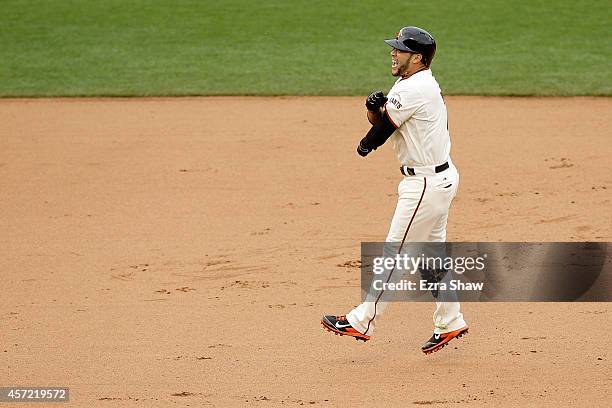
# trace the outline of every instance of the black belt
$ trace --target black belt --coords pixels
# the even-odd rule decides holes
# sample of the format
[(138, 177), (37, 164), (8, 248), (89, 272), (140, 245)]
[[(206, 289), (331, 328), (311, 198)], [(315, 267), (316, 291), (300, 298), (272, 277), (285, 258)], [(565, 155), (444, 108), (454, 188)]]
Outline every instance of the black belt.
[[(414, 168), (410, 168), (405, 166), (400, 166), (400, 172), (405, 176), (409, 176), (407, 175), (413, 176), (415, 175)], [(435, 167), (435, 173), (439, 173), (449, 168), (449, 166), (448, 161), (444, 163)]]

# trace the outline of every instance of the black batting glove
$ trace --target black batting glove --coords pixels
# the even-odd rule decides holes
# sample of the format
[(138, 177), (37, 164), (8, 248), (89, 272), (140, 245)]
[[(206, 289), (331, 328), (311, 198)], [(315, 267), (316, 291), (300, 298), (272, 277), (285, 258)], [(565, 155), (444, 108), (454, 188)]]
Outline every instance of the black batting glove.
[(370, 94), (367, 98), (365, 104), (367, 109), (372, 112), (378, 112), (380, 108), (387, 102), (387, 98), (382, 91), (378, 90), (380, 91), (375, 91)]
[(360, 156), (364, 157), (372, 151), (368, 149), (363, 146), (362, 143), (360, 143), (357, 148), (357, 152)]

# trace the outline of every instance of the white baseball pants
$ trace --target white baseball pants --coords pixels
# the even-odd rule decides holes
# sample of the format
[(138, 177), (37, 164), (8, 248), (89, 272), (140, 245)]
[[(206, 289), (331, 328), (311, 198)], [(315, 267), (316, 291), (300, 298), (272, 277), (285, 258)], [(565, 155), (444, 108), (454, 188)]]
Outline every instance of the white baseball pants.
[[(450, 205), (457, 192), (459, 177), (458, 171), (449, 160), (450, 167), (446, 170), (436, 174), (433, 167), (415, 168), (416, 176), (405, 176), (398, 186), (398, 201), (386, 242), (401, 242), (406, 234), (405, 242), (445, 242), (447, 221)], [(346, 317), (349, 323), (357, 330), (370, 336), (374, 331), (377, 319), (383, 314), (388, 302), (384, 302), (385, 296), (380, 296), (375, 299), (368, 299), (349, 313)], [(459, 302), (450, 302), (436, 302), (436, 309), (433, 316), (434, 334), (444, 333), (460, 329), (466, 325), (461, 312)], [(395, 281), (400, 278), (403, 271), (395, 270), (398, 275), (393, 277)]]

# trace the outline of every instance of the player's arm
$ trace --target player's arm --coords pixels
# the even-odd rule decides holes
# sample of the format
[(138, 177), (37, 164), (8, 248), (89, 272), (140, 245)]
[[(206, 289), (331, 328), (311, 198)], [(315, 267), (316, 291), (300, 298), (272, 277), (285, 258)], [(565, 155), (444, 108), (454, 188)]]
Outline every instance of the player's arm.
[(373, 125), (377, 123), (381, 120), (384, 115), (382, 107), (383, 107), (387, 100), (387, 98), (382, 91), (373, 91), (366, 99), (365, 105), (367, 109), (367, 118), (369, 122)]
[(380, 108), (378, 111), (374, 112), (368, 110), (367, 113), (367, 118), (370, 124), (374, 125), (375, 124), (379, 122), (384, 114)]
[(393, 133), (397, 129), (394, 123), (392, 122), (387, 114), (382, 114), (380, 118), (371, 128), (365, 136), (360, 142), (357, 148), (357, 151), (360, 156), (366, 156), (372, 151), (383, 145)]

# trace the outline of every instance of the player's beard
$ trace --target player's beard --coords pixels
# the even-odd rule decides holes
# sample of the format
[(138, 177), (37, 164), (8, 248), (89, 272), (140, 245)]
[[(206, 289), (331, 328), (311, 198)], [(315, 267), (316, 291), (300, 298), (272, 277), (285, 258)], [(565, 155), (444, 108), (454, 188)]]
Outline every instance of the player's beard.
[(397, 67), (392, 67), (392, 76), (396, 77), (403, 76), (407, 70), (407, 66), (408, 62), (406, 62), (406, 63), (402, 65), (398, 65)]
[(399, 61), (398, 60), (398, 65), (395, 67), (392, 66), (392, 76), (396, 77), (403, 76), (404, 76), (407, 71), (408, 71), (408, 67), (412, 57), (412, 54), (410, 54), (407, 60), (403, 63), (399, 63)]

